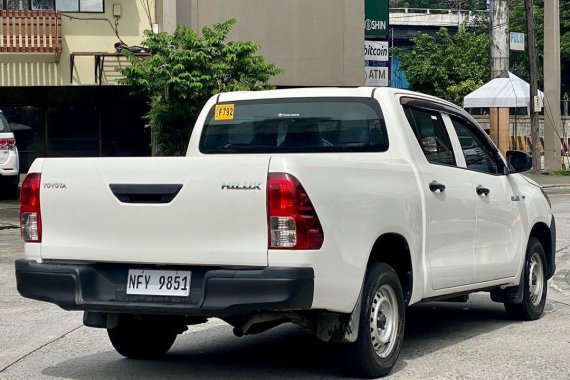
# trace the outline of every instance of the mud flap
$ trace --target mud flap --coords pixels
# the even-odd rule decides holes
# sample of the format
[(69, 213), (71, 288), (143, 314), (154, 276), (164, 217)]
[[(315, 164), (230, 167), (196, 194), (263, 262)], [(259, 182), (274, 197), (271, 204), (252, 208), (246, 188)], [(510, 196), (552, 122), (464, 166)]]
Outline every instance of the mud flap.
[(523, 299), (524, 293), (524, 280), (521, 276), (521, 280), (518, 286), (510, 287), (503, 289), (496, 289), (491, 291), (491, 297), (492, 301), (497, 302), (509, 304), (514, 304), (521, 303)]
[(324, 342), (348, 343), (357, 341), (359, 330), (359, 320), (362, 304), (362, 289), (361, 291), (356, 304), (351, 314), (336, 313), (324, 311), (319, 313), (317, 321), (316, 332), (317, 338)]

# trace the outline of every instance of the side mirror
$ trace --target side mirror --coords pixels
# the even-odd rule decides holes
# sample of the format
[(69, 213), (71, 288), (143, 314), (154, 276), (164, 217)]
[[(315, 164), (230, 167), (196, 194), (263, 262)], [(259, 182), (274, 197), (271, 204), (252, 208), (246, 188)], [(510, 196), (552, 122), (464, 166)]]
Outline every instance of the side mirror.
[(518, 151), (507, 151), (506, 156), (508, 167), (509, 173), (518, 173), (525, 172), (531, 170), (533, 166), (532, 163), (532, 156), (526, 152)]

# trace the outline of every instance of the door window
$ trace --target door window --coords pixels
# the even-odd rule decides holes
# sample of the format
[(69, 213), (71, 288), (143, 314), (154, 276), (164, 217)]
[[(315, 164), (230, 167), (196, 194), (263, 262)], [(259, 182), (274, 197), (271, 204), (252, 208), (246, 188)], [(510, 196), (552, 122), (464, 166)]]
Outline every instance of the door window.
[(449, 115), (458, 137), (465, 158), (467, 169), (468, 169), (490, 174), (496, 174), (500, 173), (497, 159), (499, 154), (475, 132), (474, 128), (459, 118)]
[(452, 166), (456, 165), (455, 159), (450, 139), (440, 113), (437, 112), (424, 110), (412, 107), (405, 107), (405, 113), (423, 152), (430, 163)]

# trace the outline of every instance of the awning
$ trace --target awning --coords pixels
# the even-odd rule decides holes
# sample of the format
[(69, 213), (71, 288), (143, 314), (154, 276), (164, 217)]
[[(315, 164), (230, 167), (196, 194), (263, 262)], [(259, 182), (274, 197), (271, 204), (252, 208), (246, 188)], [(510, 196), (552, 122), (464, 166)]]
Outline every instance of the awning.
[[(498, 77), (490, 81), (483, 86), (464, 97), (464, 108), (488, 108), (492, 107), (503, 108), (528, 107), (530, 99), (529, 95), (530, 91), (530, 86), (527, 82), (510, 72), (505, 72)], [(539, 96), (544, 97), (543, 92), (539, 90)]]

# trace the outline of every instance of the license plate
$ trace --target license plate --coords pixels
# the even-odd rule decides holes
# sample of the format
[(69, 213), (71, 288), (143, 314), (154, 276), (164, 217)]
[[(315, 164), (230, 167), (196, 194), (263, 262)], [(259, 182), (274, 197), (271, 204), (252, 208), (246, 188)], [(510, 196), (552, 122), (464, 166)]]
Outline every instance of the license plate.
[(172, 296), (188, 296), (190, 292), (191, 271), (149, 270), (130, 269), (128, 273), (127, 286), (126, 294), (137, 295), (149, 295)]

